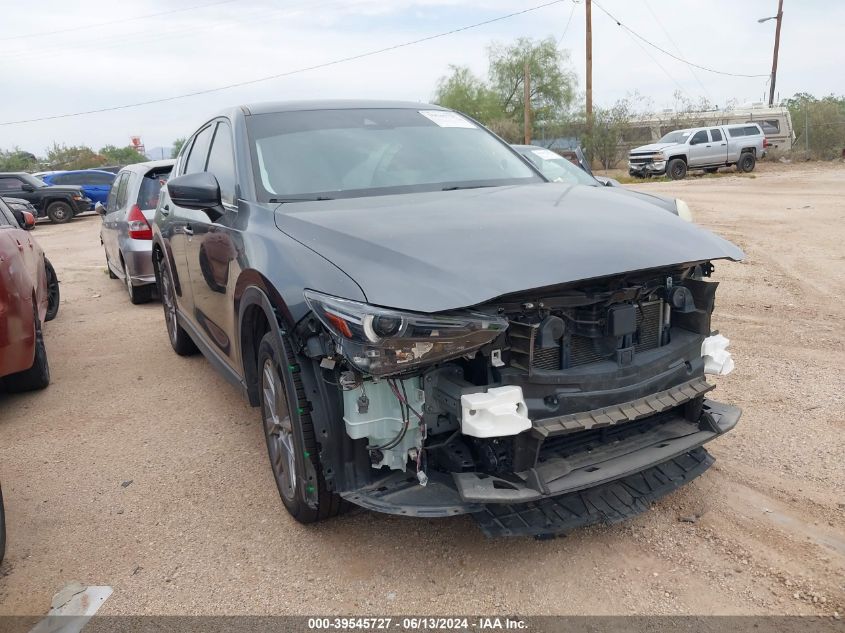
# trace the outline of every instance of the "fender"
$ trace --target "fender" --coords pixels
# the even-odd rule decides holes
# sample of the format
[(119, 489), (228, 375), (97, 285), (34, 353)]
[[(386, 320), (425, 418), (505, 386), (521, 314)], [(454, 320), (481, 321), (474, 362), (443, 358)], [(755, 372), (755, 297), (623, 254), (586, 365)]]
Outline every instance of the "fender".
[[(250, 405), (254, 407), (260, 405), (258, 390), (256, 370), (257, 359), (254, 353), (255, 346), (251, 344), (245, 344), (244, 319), (250, 307), (257, 306), (263, 313), (275, 338), (280, 339), (286, 334), (289, 329), (285, 324), (280, 312), (273, 304), (262, 286), (250, 285), (241, 289), (241, 280), (239, 279), (235, 297), (238, 313), (237, 322), (238, 326), (237, 347), (242, 372), (247, 390), (247, 395)], [(254, 271), (249, 271), (258, 276)], [(249, 279), (244, 282), (249, 284)]]

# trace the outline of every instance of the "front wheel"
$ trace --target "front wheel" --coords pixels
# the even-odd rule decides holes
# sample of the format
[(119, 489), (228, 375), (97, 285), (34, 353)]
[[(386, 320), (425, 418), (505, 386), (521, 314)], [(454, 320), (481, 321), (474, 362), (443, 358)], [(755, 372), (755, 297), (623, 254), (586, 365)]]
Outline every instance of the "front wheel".
[(667, 166), (667, 174), (670, 179), (677, 180), (684, 179), (687, 173), (687, 163), (682, 159), (677, 158), (670, 160)]
[(73, 216), (73, 211), (68, 203), (64, 202), (54, 202), (47, 207), (47, 215), (52, 222), (58, 224), (68, 222)]
[(7, 376), (2, 380), (7, 391), (14, 393), (44, 389), (50, 384), (50, 373), (40, 320), (37, 311), (37, 304), (34, 304), (35, 347), (33, 364), (29, 369)]
[(50, 261), (45, 258), (45, 267), (47, 280), (48, 306), (45, 316), (45, 321), (51, 321), (56, 317), (59, 309), (60, 297), (59, 281), (55, 271)]
[(756, 165), (756, 158), (754, 154), (750, 152), (747, 152), (742, 154), (737, 164), (737, 168), (739, 172), (748, 173), (753, 171)]
[(168, 267), (161, 257), (156, 257), (156, 264), (161, 290), (161, 300), (164, 311), (166, 325), (171, 346), (178, 355), (185, 356), (198, 352), (196, 345), (187, 332), (179, 324), (176, 309), (176, 302), (172, 279)]
[[(258, 357), (258, 378), (262, 419), (270, 463), (280, 496), (287, 511), (298, 521), (305, 524), (314, 523), (340, 514), (345, 508), (345, 504), (339, 496), (328, 491), (323, 477), (313, 425), (299, 373), (291, 370), (297, 364), (286, 340), (282, 339), (277, 347), (275, 334), (268, 332), (260, 342)], [(316, 508), (309, 504), (308, 496), (316, 499)], [(307, 470), (312, 470), (317, 475), (307, 476)], [(306, 460), (310, 461), (311, 469), (306, 469)]]

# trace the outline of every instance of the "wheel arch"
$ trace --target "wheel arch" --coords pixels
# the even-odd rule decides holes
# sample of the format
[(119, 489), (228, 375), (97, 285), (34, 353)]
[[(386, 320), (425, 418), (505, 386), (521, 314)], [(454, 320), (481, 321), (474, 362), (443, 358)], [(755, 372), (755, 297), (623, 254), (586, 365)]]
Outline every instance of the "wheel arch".
[(243, 378), (246, 386), (248, 399), (251, 406), (259, 406), (258, 379), (258, 350), (262, 337), (271, 330), (279, 339), (293, 328), (293, 318), (281, 296), (264, 276), (253, 270), (247, 270), (242, 273), (236, 285), (235, 294), (235, 306), (238, 317), (237, 341)]

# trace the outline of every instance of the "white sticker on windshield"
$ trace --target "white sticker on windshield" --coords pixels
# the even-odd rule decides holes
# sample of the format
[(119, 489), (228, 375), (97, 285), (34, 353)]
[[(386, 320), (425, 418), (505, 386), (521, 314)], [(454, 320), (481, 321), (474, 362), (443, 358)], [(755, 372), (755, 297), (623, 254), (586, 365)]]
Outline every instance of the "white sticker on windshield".
[(460, 128), (478, 128), (475, 124), (456, 112), (440, 110), (421, 110), (419, 113), (441, 127)]
[(550, 150), (546, 149), (537, 149), (531, 151), (539, 157), (545, 160), (556, 160), (562, 158), (561, 156), (554, 152)]

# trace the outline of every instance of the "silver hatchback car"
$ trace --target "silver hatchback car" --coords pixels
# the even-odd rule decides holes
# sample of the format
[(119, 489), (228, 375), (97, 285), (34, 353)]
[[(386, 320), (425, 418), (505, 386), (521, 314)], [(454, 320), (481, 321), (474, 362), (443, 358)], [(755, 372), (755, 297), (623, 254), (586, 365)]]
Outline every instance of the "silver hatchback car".
[(161, 160), (133, 164), (121, 169), (114, 180), (105, 206), (98, 204), (95, 208), (102, 217), (102, 223), (100, 235), (105, 252), (109, 275), (112, 279), (119, 278), (123, 280), (132, 303), (138, 304), (150, 301), (155, 290), (155, 278), (152, 260), (152, 232), (150, 224), (154, 217), (160, 190), (169, 177), (174, 160)]

